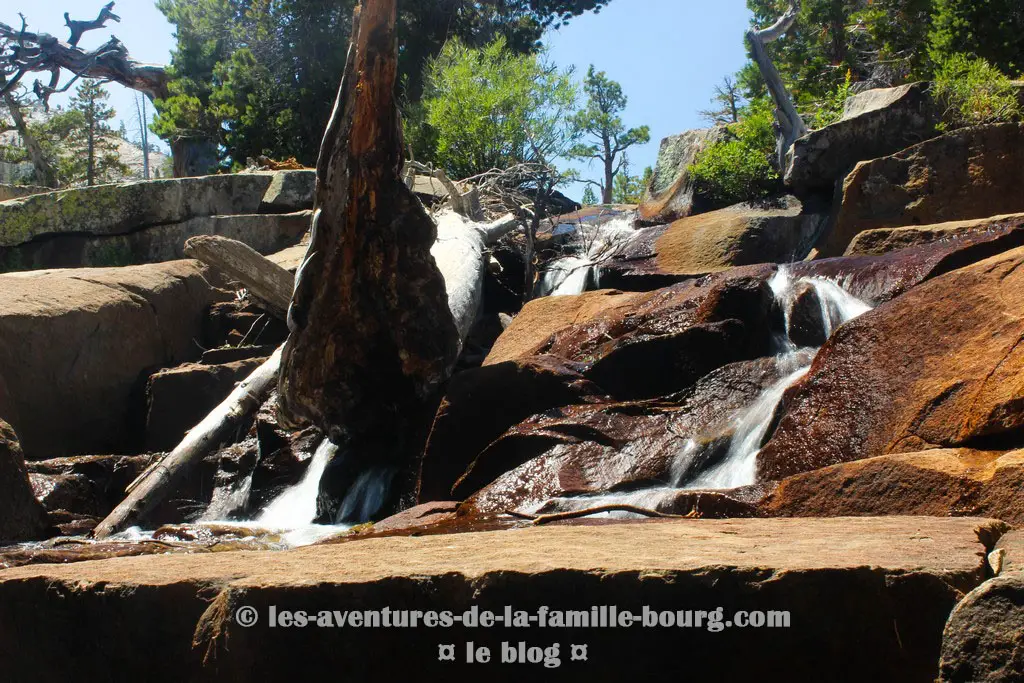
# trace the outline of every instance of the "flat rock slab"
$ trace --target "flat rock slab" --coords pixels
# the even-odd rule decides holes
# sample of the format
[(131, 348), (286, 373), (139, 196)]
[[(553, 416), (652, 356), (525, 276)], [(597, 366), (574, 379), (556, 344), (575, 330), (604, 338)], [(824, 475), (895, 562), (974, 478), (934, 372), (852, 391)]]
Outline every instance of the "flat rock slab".
[[(713, 675), (715, 680), (769, 679), (854, 681), (875, 680), (931, 681), (936, 677), (943, 625), (958, 599), (985, 579), (985, 554), (1006, 526), (986, 519), (842, 518), (836, 519), (659, 520), (640, 523), (586, 524), (443, 536), (379, 538), (275, 553), (240, 552), (124, 558), (67, 565), (38, 565), (0, 571), (0, 658), (5, 676), (42, 681), (72, 679), (219, 680), (271, 680), (294, 671), (298, 660), (309, 670), (346, 674), (347, 679), (462, 679), (476, 672), (490, 680), (519, 680), (544, 664), (501, 665), (502, 643), (559, 648), (560, 680), (619, 680), (649, 676), (673, 666), (684, 667), (691, 680)], [(401, 609), (504, 612), (505, 604), (516, 610), (585, 610), (607, 604), (642, 615), (644, 605), (658, 611), (723, 609), (727, 621), (739, 610), (789, 610), (791, 628), (642, 628), (483, 628), (288, 628), (268, 626), (270, 610), (327, 611)], [(467, 641), (495, 653), (490, 664), (466, 664)], [(244, 629), (235, 615), (242, 606), (255, 608), (259, 623)], [(439, 645), (455, 644), (456, 662), (438, 661)], [(570, 661), (572, 644), (588, 646), (587, 661)]]

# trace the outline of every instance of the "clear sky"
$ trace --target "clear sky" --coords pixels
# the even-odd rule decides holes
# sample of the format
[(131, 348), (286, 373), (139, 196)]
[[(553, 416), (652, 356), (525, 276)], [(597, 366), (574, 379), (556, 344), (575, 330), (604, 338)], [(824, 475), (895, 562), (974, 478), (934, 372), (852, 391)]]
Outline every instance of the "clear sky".
[[(602, 12), (578, 17), (566, 27), (546, 35), (552, 61), (561, 66), (575, 65), (581, 79), (590, 64), (621, 83), (630, 102), (624, 117), (627, 126), (650, 125), (651, 143), (629, 151), (633, 174), (639, 174), (645, 166), (654, 164), (661, 138), (703, 125), (697, 111), (705, 109), (720, 78), (741, 68), (745, 58), (743, 35), (751, 18), (743, 0), (717, 0), (708, 4), (694, 0), (613, 0)], [(134, 58), (143, 62), (168, 63), (174, 43), (173, 28), (150, 0), (121, 0), (114, 8), (123, 21), (109, 24), (110, 30), (88, 32), (80, 44), (87, 49), (98, 46), (113, 33), (125, 44)], [(75, 18), (93, 18), (105, 0), (4, 0), (0, 20), (13, 25), (18, 25), (17, 7), (27, 16), (30, 30), (48, 32), (66, 40), (63, 12), (70, 11)], [(134, 92), (110, 83), (111, 104), (136, 138)], [(598, 164), (581, 170), (589, 177), (599, 178)], [(567, 192), (578, 199), (583, 194), (583, 186), (575, 186)], [(69, 95), (52, 97), (53, 104), (65, 104)]]
[[(743, 37), (752, 15), (746, 8), (745, 0), (717, 0), (707, 3), (696, 0), (613, 0), (601, 13), (579, 16), (566, 27), (545, 37), (552, 61), (559, 65), (576, 65), (578, 77), (583, 78), (590, 63), (621, 84), (630, 102), (623, 118), (627, 126), (649, 125), (651, 129), (651, 141), (647, 146), (633, 148), (629, 153), (632, 174), (638, 175), (648, 165), (654, 166), (661, 138), (705, 125), (697, 112), (708, 107), (715, 85), (742, 66), (746, 57)], [(599, 179), (600, 170), (596, 161), (592, 168), (580, 168), (588, 178)], [(582, 196), (584, 186), (576, 186), (566, 193), (577, 199)]]

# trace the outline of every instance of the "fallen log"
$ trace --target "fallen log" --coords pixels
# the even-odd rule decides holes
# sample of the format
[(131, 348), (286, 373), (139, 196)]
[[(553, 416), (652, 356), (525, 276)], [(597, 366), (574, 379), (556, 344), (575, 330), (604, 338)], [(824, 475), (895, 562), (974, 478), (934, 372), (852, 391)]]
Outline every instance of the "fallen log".
[(143, 521), (146, 515), (169, 496), (203, 458), (213, 452), (234, 435), (267, 399), (275, 386), (282, 352), (280, 347), (271, 357), (245, 380), (212, 412), (198, 425), (189, 432), (181, 443), (169, 454), (149, 469), (129, 487), (130, 491), (127, 496), (93, 531), (93, 538), (103, 539)]
[(210, 266), (242, 284), (249, 293), (273, 315), (285, 321), (290, 303), (294, 279), (292, 274), (269, 260), (244, 243), (219, 236), (197, 236), (187, 240), (184, 247), (185, 254)]

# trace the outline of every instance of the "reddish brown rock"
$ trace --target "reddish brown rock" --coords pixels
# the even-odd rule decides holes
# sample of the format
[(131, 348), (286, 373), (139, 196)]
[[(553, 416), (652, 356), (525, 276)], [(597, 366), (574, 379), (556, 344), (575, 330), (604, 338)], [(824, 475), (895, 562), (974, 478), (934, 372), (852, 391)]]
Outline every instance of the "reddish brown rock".
[[(662, 400), (576, 406), (553, 410), (521, 421), (479, 454), (452, 491), (458, 499), (473, 496), (469, 505), (478, 513), (533, 510), (551, 498), (600, 494), (623, 490), (678, 485), (727, 449), (734, 415), (755, 400), (760, 393), (782, 375), (773, 358), (731, 364), (715, 371), (678, 395)], [(705, 447), (688, 452), (687, 442), (693, 438)]]
[(758, 467), (761, 480), (772, 480), (839, 463), (887, 454), (956, 447), (1005, 449), (1024, 444), (1024, 259), (1023, 247), (928, 281), (840, 328), (817, 356), (809, 374), (788, 392), (785, 412), (772, 439), (760, 453)]
[(1024, 209), (1024, 196), (1020, 191), (1024, 178), (1024, 124), (999, 124), (962, 129), (916, 145), (893, 155), (858, 164), (844, 182), (841, 202), (830, 230), (818, 243), (818, 250), (824, 257), (841, 255), (857, 235), (865, 230), (932, 224), (1020, 212)]
[(50, 526), (45, 510), (35, 498), (28, 477), (24, 458), (16, 435), (11, 427), (6, 422), (0, 421), (0, 546), (21, 542), (39, 540), (46, 536)]
[(768, 515), (811, 517), (897, 515), (964, 516), (984, 516), (1000, 519), (1014, 525), (1024, 524), (1024, 500), (1020, 495), (1024, 481), (1024, 450), (1007, 453), (964, 449), (944, 449), (913, 453), (891, 454), (829, 466), (783, 479), (761, 508)]
[(1024, 679), (1024, 594), (1024, 572), (1017, 571), (1007, 573), (991, 579), (969, 593), (954, 609), (944, 629), (938, 681), (942, 683), (973, 683), (981, 680), (990, 683), (1009, 683)]
[(680, 278), (717, 272), (738, 266), (799, 260), (809, 252), (825, 220), (823, 213), (805, 212), (802, 203), (793, 197), (785, 197), (760, 204), (741, 204), (716, 211), (683, 218), (670, 224), (641, 230), (636, 237), (601, 266), (602, 282), (631, 288), (634, 281), (641, 284), (661, 278)]
[(583, 365), (583, 374), (617, 399), (653, 398), (679, 391), (723, 364), (767, 355), (771, 341), (770, 324), (774, 300), (767, 281), (775, 268), (766, 266), (757, 270), (736, 270), (688, 281), (650, 293), (593, 292), (566, 302), (530, 302), (497, 342), (487, 360), (487, 364), (545, 354)]
[(421, 462), (417, 497), (421, 502), (448, 500), (452, 495), (452, 486), (480, 452), (512, 426), (531, 415), (558, 407), (597, 401), (603, 398), (602, 391), (572, 367), (548, 356), (540, 356), (532, 359), (504, 362), (461, 373), (453, 377), (437, 415)]
[(979, 219), (947, 222), (938, 224), (869, 230), (859, 233), (849, 245), (844, 256), (865, 256), (880, 255), (912, 247), (941, 242), (949, 242), (958, 237), (967, 236), (997, 235), (1021, 231), (1024, 227), (1024, 214), (1013, 214)]
[[(937, 674), (943, 627), (956, 602), (986, 579), (985, 554), (1006, 525), (982, 519), (848, 518), (832, 519), (663, 520), (531, 528), (498, 532), (356, 540), (283, 552), (220, 552), (129, 557), (70, 565), (37, 565), (0, 570), (0, 654), (7, 679), (41, 681), (91, 680), (206, 681), (278, 680), (294, 674), (296, 652), (317, 671), (343, 671), (354, 680), (465, 680), (487, 667), (488, 681), (519, 681), (544, 666), (438, 662), (438, 643), (476, 643), (500, 657), (502, 641), (548, 647), (559, 642), (560, 677), (570, 681), (651, 680), (680, 665), (680, 639), (686, 637), (686, 674), (698, 680), (751, 681), (768, 671), (785, 671), (788, 680), (867, 681), (933, 681)], [(449, 610), (459, 615), (472, 607), (482, 610), (583, 610), (603, 604), (641, 613), (645, 604), (658, 611), (722, 609), (723, 622), (738, 611), (789, 611), (789, 628), (522, 628), (514, 630), (456, 625), (452, 628), (288, 628), (268, 623), (271, 604), (280, 611)], [(236, 615), (242, 606), (254, 608), (258, 623), (243, 628)], [(569, 643), (587, 643), (589, 660), (572, 662)], [(154, 665), (153, 652), (174, 665)]]

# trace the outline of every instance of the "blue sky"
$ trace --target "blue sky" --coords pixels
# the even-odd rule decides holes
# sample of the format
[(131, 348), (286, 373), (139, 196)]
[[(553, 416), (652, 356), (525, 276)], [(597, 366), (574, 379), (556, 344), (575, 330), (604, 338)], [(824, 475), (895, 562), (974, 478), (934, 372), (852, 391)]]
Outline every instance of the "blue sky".
[[(624, 119), (628, 126), (650, 125), (651, 143), (629, 151), (633, 174), (639, 174), (645, 166), (654, 164), (661, 138), (703, 125), (697, 112), (707, 107), (714, 87), (722, 77), (739, 69), (744, 61), (743, 34), (751, 17), (743, 0), (718, 0), (710, 4), (690, 0), (615, 0), (598, 14), (586, 14), (546, 37), (551, 59), (560, 66), (576, 65), (578, 77), (583, 78), (590, 63), (621, 83), (630, 101)], [(86, 33), (81, 46), (91, 48), (103, 43), (112, 32), (127, 46), (131, 54), (141, 62), (168, 63), (174, 43), (172, 28), (150, 0), (121, 0), (115, 8), (123, 22), (111, 25), (111, 30)], [(63, 38), (67, 35), (62, 13), (70, 9), (77, 19), (91, 17), (104, 4), (102, 0), (33, 0), (29, 2), (4, 1), (0, 21), (15, 25), (19, 20), (13, 6), (23, 8), (31, 30), (48, 32)], [(110, 84), (111, 103), (135, 137), (134, 93), (116, 84)], [(598, 164), (581, 170), (589, 177), (599, 178)], [(583, 193), (583, 186), (571, 187), (567, 193), (578, 199)], [(56, 96), (52, 103), (64, 104), (69, 96)]]

